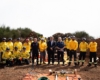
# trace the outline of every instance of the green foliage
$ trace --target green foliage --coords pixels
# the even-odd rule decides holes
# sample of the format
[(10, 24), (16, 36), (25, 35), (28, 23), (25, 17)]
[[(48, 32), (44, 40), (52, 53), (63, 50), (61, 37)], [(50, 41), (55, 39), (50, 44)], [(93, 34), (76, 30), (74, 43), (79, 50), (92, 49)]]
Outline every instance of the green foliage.
[(78, 31), (73, 34), (78, 38), (81, 38), (86, 37), (84, 38), (89, 38), (89, 34), (84, 31)]
[[(10, 38), (10, 37), (14, 39), (18, 38), (19, 37), (24, 38), (29, 37), (33, 36), (31, 37), (36, 37), (37, 35), (37, 37), (41, 35), (40, 33), (37, 33), (28, 28), (20, 28), (14, 29), (10, 29), (10, 27), (7, 27), (3, 25), (3, 26), (0, 27), (0, 41), (1, 41), (3, 37)], [(32, 35), (30, 35), (30, 33), (35, 33)]]

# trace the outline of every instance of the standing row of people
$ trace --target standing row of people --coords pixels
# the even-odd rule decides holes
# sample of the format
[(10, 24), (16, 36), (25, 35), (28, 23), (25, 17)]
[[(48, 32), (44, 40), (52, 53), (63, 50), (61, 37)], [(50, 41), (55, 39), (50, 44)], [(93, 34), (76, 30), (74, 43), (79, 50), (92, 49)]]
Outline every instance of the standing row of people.
[[(82, 64), (81, 65), (83, 66), (85, 61), (87, 50), (89, 53), (89, 61), (88, 66), (90, 66), (94, 63), (95, 68), (97, 65), (97, 60), (96, 62), (97, 54), (96, 56), (97, 52), (97, 41), (96, 43), (95, 39), (90, 39), (92, 40), (88, 43), (86, 42), (86, 38), (82, 38), (82, 41), (79, 43), (76, 41), (74, 36), (70, 39), (69, 37), (68, 40), (65, 41), (65, 45), (67, 45), (67, 53), (69, 54), (67, 54), (69, 57), (69, 61), (68, 65), (70, 66), (72, 61), (72, 55), (74, 55), (74, 63), (76, 67), (76, 65), (80, 65), (81, 62)], [(77, 55), (76, 52), (79, 47), (79, 53), (80, 53), (78, 61), (76, 56)]]
[[(59, 65), (61, 60), (62, 61), (64, 66), (64, 50), (67, 51), (67, 55), (69, 60), (68, 66), (70, 66), (73, 61), (72, 62), (73, 58), (74, 55), (74, 62), (75, 66), (78, 65), (80, 65), (81, 61), (83, 66), (84, 64), (86, 55), (88, 48), (90, 52), (90, 60), (88, 66), (91, 66), (92, 64), (92, 58), (94, 58), (94, 65), (97, 66), (96, 58), (97, 56), (96, 57), (97, 47), (97, 43), (93, 40), (95, 39), (90, 40), (92, 41), (88, 43), (86, 42), (86, 38), (83, 38), (81, 42), (79, 44), (78, 42), (75, 37), (76, 36), (69, 37), (63, 41), (61, 37), (60, 38), (59, 36), (57, 41), (55, 41), (53, 36), (52, 35), (48, 41), (47, 41), (43, 38), (42, 37), (40, 41), (39, 42), (37, 38), (33, 38), (35, 39), (31, 41), (28, 39), (26, 39), (24, 43), (20, 42), (20, 38), (18, 38), (16, 42), (13, 43), (11, 38), (9, 38), (9, 39), (6, 43), (6, 38), (3, 38), (3, 40), (0, 44), (0, 52), (2, 56), (4, 52), (8, 50), (7, 48), (9, 48), (9, 51), (11, 51), (11, 53), (14, 53), (14, 49), (17, 48), (19, 52), (20, 51), (21, 52), (24, 46), (25, 48), (25, 50), (30, 54), (26, 56), (30, 56), (29, 55), (31, 56), (30, 52), (31, 54), (32, 52), (32, 63), (34, 64), (35, 57), (37, 60), (37, 66), (39, 63), (39, 61), (41, 65), (43, 61), (43, 64), (45, 64), (46, 51), (47, 51), (48, 57), (48, 63), (49, 65), (52, 59), (52, 64), (54, 64), (55, 60), (55, 53), (57, 50), (57, 57), (58, 63)], [(78, 61), (76, 55), (78, 54), (76, 53), (78, 48), (79, 48), (80, 53)], [(38, 59), (39, 53), (40, 55), (40, 62)], [(2, 58), (4, 59), (4, 55)]]

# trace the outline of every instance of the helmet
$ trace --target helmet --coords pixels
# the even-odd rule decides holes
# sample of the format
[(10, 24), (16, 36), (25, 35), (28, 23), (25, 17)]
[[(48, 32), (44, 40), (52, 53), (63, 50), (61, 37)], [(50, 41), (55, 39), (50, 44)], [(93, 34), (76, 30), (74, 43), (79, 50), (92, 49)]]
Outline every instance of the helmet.
[(31, 40), (33, 40), (33, 37), (28, 38)]
[(42, 41), (44, 41), (44, 38), (41, 38)]
[(17, 38), (17, 40), (20, 40), (20, 38)]
[(69, 35), (68, 39), (72, 38), (70, 37)]
[(86, 40), (86, 38), (82, 38), (82, 40)]
[(72, 39), (75, 39), (75, 36), (72, 36)]
[(3, 39), (4, 40), (6, 40), (5, 36)]

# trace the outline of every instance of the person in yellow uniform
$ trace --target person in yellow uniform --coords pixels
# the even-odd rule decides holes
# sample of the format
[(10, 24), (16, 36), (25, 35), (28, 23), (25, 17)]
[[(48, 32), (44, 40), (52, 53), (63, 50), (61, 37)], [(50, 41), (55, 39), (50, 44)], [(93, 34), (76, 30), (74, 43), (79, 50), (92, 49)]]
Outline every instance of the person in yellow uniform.
[(67, 47), (66, 45), (67, 49), (67, 58), (69, 61), (69, 56), (70, 52), (69, 47), (69, 43), (71, 39), (69, 35), (67, 42), (66, 41)]
[(30, 54), (31, 46), (31, 42), (30, 44), (29, 39), (26, 39), (24, 43), (23, 42), (22, 46), (27, 48), (26, 49)]
[[(91, 64), (94, 63), (94, 66), (97, 67), (97, 63), (96, 59), (97, 55), (97, 41), (96, 43), (95, 39), (91, 39), (91, 43), (90, 41), (89, 46), (90, 56), (89, 60), (90, 59), (88, 66), (89, 66), (93, 65)], [(93, 58), (93, 62), (92, 60)]]
[(47, 43), (46, 43), (44, 38), (41, 38), (41, 42), (40, 40), (39, 45), (40, 57), (40, 66), (42, 62), (42, 58), (43, 60), (43, 64), (45, 64), (45, 60), (46, 52), (45, 52), (47, 48)]
[(72, 36), (72, 39), (69, 43), (69, 48), (70, 52), (69, 57), (70, 58), (69, 61), (68, 66), (70, 66), (72, 61), (72, 56), (74, 56), (74, 61), (75, 67), (77, 65), (76, 56), (76, 51), (78, 48), (78, 43), (75, 39), (75, 36)]
[(86, 38), (82, 38), (82, 40), (79, 45), (80, 54), (79, 57), (78, 65), (80, 65), (80, 62), (82, 62), (82, 67), (84, 65), (86, 54), (88, 47), (88, 43), (86, 42)]
[(0, 49), (1, 53), (0, 51), (1, 57), (1, 62), (2, 60), (2, 56), (3, 52), (5, 52), (7, 47), (8, 47), (5, 36), (2, 40), (2, 42), (0, 44)]
[(20, 38), (17, 38), (17, 41), (15, 41), (13, 47), (18, 47), (18, 50), (21, 51), (22, 49), (22, 41), (21, 43)]
[(21, 55), (22, 61), (26, 63), (27, 64), (29, 64), (30, 53), (26, 50), (26, 47), (23, 47), (21, 53)]
[(14, 63), (18, 65), (21, 65), (21, 61), (22, 61), (20, 50), (19, 52), (18, 47), (14, 47), (13, 53), (14, 57)]
[(13, 56), (9, 48), (6, 48), (6, 51), (3, 53), (2, 58), (5, 62), (6, 60), (6, 66), (13, 66)]
[(9, 47), (11, 52), (13, 52), (13, 45), (12, 38), (9, 38), (7, 42), (8, 47)]
[(65, 37), (63, 38), (64, 46), (64, 50), (66, 53), (67, 49), (67, 40), (69, 40)]

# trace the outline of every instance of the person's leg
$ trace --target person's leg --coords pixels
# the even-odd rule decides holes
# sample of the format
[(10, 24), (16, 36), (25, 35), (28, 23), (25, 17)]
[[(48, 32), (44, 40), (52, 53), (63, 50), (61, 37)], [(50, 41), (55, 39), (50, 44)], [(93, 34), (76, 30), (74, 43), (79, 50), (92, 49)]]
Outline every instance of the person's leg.
[(54, 64), (54, 51), (51, 52), (52, 56), (52, 64)]
[(27, 59), (25, 59), (25, 63), (28, 64), (29, 64), (29, 60)]
[(84, 64), (86, 56), (86, 52), (83, 52), (83, 53), (82, 57), (83, 55), (82, 63), (82, 67)]
[(73, 53), (70, 49), (69, 57), (69, 61), (68, 66), (70, 66), (72, 61), (72, 55)]
[(80, 52), (78, 63), (79, 66), (82, 58), (82, 52)]
[(77, 64), (77, 62), (76, 59), (77, 61), (76, 56), (76, 51), (73, 51), (74, 57), (74, 61), (75, 67)]
[(43, 52), (40, 52), (40, 64), (41, 66), (43, 56)]
[(46, 56), (45, 51), (43, 51), (43, 64), (45, 64), (45, 58)]
[(90, 60), (88, 66), (91, 66), (92, 64), (92, 58), (93, 54), (94, 53), (90, 52), (90, 57), (89, 58)]
[(70, 56), (69, 52), (70, 53), (68, 48), (67, 51), (67, 60), (69, 60), (69, 54)]
[(50, 64), (50, 57), (51, 55), (50, 51), (48, 51), (48, 64)]
[(97, 63), (96, 59), (97, 55), (96, 57), (96, 53), (95, 51), (93, 56), (94, 60), (94, 66), (97, 67)]
[(58, 60), (58, 65), (60, 62), (60, 52), (58, 50), (57, 54)]
[(38, 55), (39, 55), (37, 51), (36, 56), (37, 66), (38, 64)]
[(34, 52), (32, 52), (32, 63), (34, 66), (34, 60), (35, 56)]
[(62, 60), (64, 66), (64, 52), (60, 52), (61, 56), (61, 60)]

